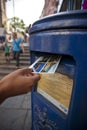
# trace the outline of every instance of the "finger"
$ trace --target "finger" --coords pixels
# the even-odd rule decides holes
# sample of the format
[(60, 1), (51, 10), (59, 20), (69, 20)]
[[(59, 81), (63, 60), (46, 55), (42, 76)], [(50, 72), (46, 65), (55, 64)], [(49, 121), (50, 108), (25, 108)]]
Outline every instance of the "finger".
[(36, 74), (32, 76), (27, 77), (29, 78), (27, 79), (31, 81), (30, 83), (30, 86), (34, 86), (40, 78), (40, 75)]
[(31, 73), (32, 73), (32, 69), (28, 68), (24, 68), (20, 69), (20, 73), (23, 75), (27, 75), (26, 76)]
[(40, 80), (40, 75), (39, 74), (35, 74), (33, 73), (32, 79), (33, 77), (34, 81), (36, 81)]

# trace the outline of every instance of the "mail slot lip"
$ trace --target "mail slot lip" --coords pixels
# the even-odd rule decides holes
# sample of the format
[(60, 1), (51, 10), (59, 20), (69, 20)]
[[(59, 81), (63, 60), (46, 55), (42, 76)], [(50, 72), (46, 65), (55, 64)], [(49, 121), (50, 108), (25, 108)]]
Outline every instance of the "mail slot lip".
[(72, 11), (65, 13), (67, 12), (64, 12), (56, 14), (46, 17), (43, 18), (35, 22), (29, 32), (30, 34), (35, 33), (41, 31), (48, 30), (61, 29), (65, 29), (78, 28), (76, 29), (81, 28), (79, 29), (83, 28), (87, 29), (87, 10), (78, 10), (76, 11)]

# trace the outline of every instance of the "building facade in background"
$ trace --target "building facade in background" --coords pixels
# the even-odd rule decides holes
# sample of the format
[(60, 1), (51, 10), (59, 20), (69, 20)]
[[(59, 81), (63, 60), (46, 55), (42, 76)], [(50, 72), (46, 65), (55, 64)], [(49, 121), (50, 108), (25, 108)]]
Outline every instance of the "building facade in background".
[(0, 27), (2, 27), (2, 25), (4, 22), (4, 20), (5, 22), (7, 18), (6, 15), (6, 11), (5, 0), (0, 0)]
[[(64, 11), (74, 10), (79, 9), (81, 9), (81, 5), (83, 0), (43, 0), (45, 1), (44, 4), (45, 2), (44, 7), (42, 10), (42, 12), (40, 18), (46, 16), (56, 13)], [(3, 24), (5, 20), (6, 22), (7, 17), (6, 16), (6, 11), (5, 2), (9, 0), (0, 0), (0, 28), (2, 26), (2, 22)]]
[(45, 0), (44, 9), (43, 7), (42, 13), (40, 18), (46, 16), (56, 13), (66, 11), (73, 10), (77, 10), (81, 9), (82, 1), (84, 0)]

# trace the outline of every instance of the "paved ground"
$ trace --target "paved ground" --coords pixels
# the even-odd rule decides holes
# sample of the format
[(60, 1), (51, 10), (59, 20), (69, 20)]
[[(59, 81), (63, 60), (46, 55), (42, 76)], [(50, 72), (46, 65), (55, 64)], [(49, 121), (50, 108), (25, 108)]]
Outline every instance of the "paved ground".
[(30, 93), (20, 96), (13, 97), (8, 99), (0, 105), (0, 130), (31, 130), (31, 93)]
[[(31, 130), (31, 93), (26, 94), (21, 96), (18, 96), (10, 98), (3, 102), (0, 106), (0, 130)], [(21, 58), (23, 59), (23, 60), (27, 58), (27, 56)], [(26, 42), (24, 45), (25, 46), (27, 46)], [(2, 59), (1, 61), (0, 59), (0, 65), (1, 63)], [(27, 61), (28, 63), (29, 58)], [(26, 62), (25, 60), (24, 63)], [(1, 70), (0, 73), (1, 75)], [(26, 53), (25, 55), (27, 55)], [(23, 61), (22, 62), (23, 64)], [(3, 67), (3, 64), (2, 65)], [(11, 66), (12, 68), (12, 65)], [(10, 72), (10, 69), (9, 70)]]

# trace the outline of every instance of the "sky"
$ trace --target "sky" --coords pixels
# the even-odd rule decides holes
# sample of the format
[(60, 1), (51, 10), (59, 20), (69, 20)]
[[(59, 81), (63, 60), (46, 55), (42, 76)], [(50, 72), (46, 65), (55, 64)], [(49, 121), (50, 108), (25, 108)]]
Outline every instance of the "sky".
[[(43, 8), (44, 6), (44, 0), (13, 0), (6, 2), (6, 10), (7, 18), (11, 18), (15, 16), (21, 18), (19, 19), (23, 19), (24, 23), (28, 26), (30, 24), (32, 24), (39, 19), (40, 16)], [(14, 7), (13, 9), (13, 5), (14, 3)]]

